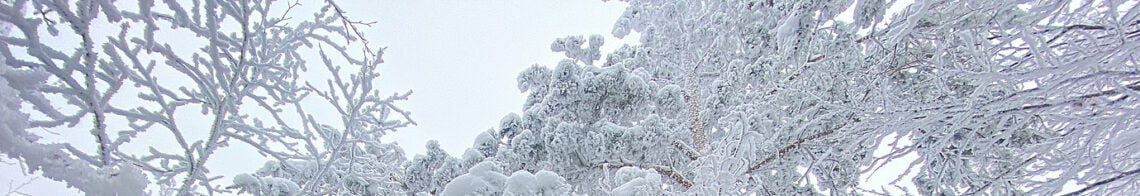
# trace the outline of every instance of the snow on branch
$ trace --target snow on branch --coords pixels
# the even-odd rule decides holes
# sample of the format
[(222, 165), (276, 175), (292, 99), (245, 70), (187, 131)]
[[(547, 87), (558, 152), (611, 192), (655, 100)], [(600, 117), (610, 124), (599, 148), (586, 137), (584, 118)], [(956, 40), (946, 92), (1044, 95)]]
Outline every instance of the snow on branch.
[[(15, 114), (26, 111), (39, 113), (22, 121), (29, 123), (6, 129), (4, 153), (21, 158), (33, 170), (42, 170), (49, 179), (63, 181), (89, 194), (111, 194), (110, 187), (120, 194), (140, 193), (145, 190), (163, 194), (211, 194), (231, 192), (216, 182), (221, 176), (210, 174), (211, 156), (235, 143), (251, 147), (274, 161), (314, 161), (314, 174), (295, 174), (295, 178), (256, 176), (239, 181), (249, 185), (253, 178), (263, 179), (261, 185), (281, 187), (293, 180), (294, 188), (272, 189), (297, 193), (358, 192), (366, 190), (336, 185), (343, 180), (316, 178), (329, 170), (372, 176), (390, 175), (368, 170), (344, 169), (363, 166), (367, 168), (398, 168), (400, 159), (385, 164), (357, 163), (362, 160), (391, 156), (392, 151), (368, 151), (386, 145), (377, 140), (385, 134), (415, 124), (409, 113), (394, 103), (407, 99), (411, 92), (382, 96), (374, 84), (379, 75), (377, 69), (384, 51), (372, 49), (357, 26), (369, 24), (351, 20), (335, 1), (329, 0), (308, 20), (294, 20), (291, 11), (301, 3), (292, 1), (283, 11), (273, 7), (281, 1), (226, 1), (212, 0), (188, 2), (140, 0), (137, 5), (126, 6), (103, 0), (47, 1), (39, 0), (16, 0), (0, 6), (0, 21), (11, 26), (11, 31), (0, 36), (0, 47), (5, 79), (20, 97), (14, 103), (30, 103), (33, 110), (14, 110)], [(44, 145), (33, 129), (72, 131), (89, 127), (95, 146), (94, 152), (71, 146), (89, 146), (83, 141), (65, 141), (60, 145)], [(131, 144), (161, 139), (177, 144), (177, 152), (156, 149), (124, 150), (139, 147)], [(341, 115), (339, 121), (315, 118), (313, 114), (330, 114), (325, 108), (335, 108)], [(140, 133), (162, 131), (171, 137), (139, 139)], [(329, 106), (315, 108), (301, 103), (313, 99), (324, 100)], [(78, 37), (79, 43), (54, 43), (53, 38)], [(321, 80), (319, 74), (326, 74), (328, 87), (308, 85)], [(309, 62), (323, 62), (327, 70), (311, 70)], [(78, 171), (59, 170), (54, 163), (66, 163)], [(187, 42), (176, 42), (166, 37), (187, 34)], [(178, 110), (198, 110), (198, 116), (183, 114)], [(305, 59), (309, 54), (321, 54), (322, 60)], [(129, 182), (129, 186), (108, 185)], [(325, 48), (332, 48), (335, 52), (326, 53)]]

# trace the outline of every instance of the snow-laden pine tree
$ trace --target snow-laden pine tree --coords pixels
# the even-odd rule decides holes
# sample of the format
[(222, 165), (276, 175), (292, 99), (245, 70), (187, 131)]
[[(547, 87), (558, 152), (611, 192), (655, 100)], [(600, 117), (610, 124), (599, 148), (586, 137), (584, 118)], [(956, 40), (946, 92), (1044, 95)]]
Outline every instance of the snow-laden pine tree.
[[(444, 196), (503, 192), (506, 173), (548, 171), (560, 175), (576, 194), (654, 195), (661, 194), (733, 195), (840, 194), (1031, 194), (1123, 194), (1140, 189), (1138, 151), (1140, 73), (1136, 59), (1140, 51), (1140, 8), (1135, 1), (1064, 1), (916, 0), (912, 2), (873, 0), (842, 0), (684, 1), (634, 0), (615, 24), (613, 34), (621, 38), (635, 31), (641, 34), (640, 45), (623, 47), (600, 61), (601, 36), (556, 39), (551, 49), (569, 57), (556, 65), (529, 67), (518, 76), (520, 90), (529, 95), (520, 114), (508, 114), (497, 129), (479, 136), (473, 148), (486, 156), (484, 161), (444, 187)], [(888, 186), (868, 186), (872, 180), (889, 180)], [(900, 171), (904, 175), (878, 176), (884, 170)], [(839, 16), (849, 9), (853, 17)], [(902, 166), (883, 166), (900, 161)]]
[[(91, 195), (190, 195), (228, 193), (250, 193), (264, 195), (384, 194), (404, 191), (399, 182), (404, 154), (397, 146), (380, 142), (379, 138), (396, 129), (415, 123), (394, 102), (405, 99), (410, 92), (383, 96), (374, 85), (383, 50), (371, 48), (357, 27), (367, 24), (349, 19), (334, 0), (307, 2), (315, 7), (300, 6), (300, 2), (207, 0), (184, 1), (40, 0), (4, 0), (0, 5), (0, 23), (12, 24), (0, 41), (0, 151), (32, 171)], [(259, 171), (234, 177), (232, 183), (211, 172), (211, 156), (233, 145), (247, 146), (271, 160)], [(63, 134), (62, 140), (45, 140), (41, 136)]]

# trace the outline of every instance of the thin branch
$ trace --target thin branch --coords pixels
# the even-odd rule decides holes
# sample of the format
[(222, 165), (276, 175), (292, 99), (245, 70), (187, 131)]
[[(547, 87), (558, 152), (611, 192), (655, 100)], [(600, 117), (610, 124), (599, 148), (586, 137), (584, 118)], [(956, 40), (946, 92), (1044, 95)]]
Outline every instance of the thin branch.
[(1116, 181), (1133, 175), (1140, 174), (1140, 169), (1136, 169), (1128, 171), (1119, 174), (1110, 178), (1098, 181), (1087, 186), (1079, 190), (1065, 194), (1063, 196), (1072, 196), (1079, 195), (1085, 192), (1106, 184), (1111, 183)]

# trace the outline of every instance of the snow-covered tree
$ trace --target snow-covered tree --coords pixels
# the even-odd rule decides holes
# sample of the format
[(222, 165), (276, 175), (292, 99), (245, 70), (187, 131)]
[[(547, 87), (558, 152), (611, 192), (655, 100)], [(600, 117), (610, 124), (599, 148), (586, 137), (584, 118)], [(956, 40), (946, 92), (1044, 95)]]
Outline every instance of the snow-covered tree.
[(868, 34), (865, 40), (877, 43), (869, 53), (876, 56), (891, 55), (896, 63), (884, 63), (880, 69), (893, 70), (891, 88), (904, 89), (885, 99), (897, 104), (880, 104), (879, 117), (869, 120), (887, 132), (908, 137), (914, 144), (896, 147), (894, 154), (916, 152), (919, 156), (914, 182), (922, 193), (1057, 194), (1124, 194), (1140, 188), (1136, 175), (1140, 169), (1134, 143), (1140, 126), (1135, 108), (1140, 104), (1134, 93), (1140, 90), (1140, 72), (1136, 72), (1140, 25), (1140, 9), (1135, 2), (1091, 1), (1034, 1), (1025, 3), (1011, 2), (969, 1), (958, 3), (916, 1), (879, 32)]
[(436, 194), (440, 193), (445, 185), (449, 180), (458, 176), (466, 171), (470, 165), (466, 165), (458, 159), (450, 156), (444, 151), (440, 147), (437, 141), (431, 139), (426, 146), (427, 150), (425, 155), (416, 155), (404, 168), (403, 183), (406, 188), (408, 193), (419, 193)]
[(469, 169), (466, 173), (451, 180), (439, 195), (448, 196), (483, 195), (506, 195), (513, 196), (530, 195), (545, 196), (570, 195), (570, 185), (566, 184), (565, 179), (555, 173), (550, 171), (542, 170), (532, 173), (524, 170), (519, 170), (514, 172), (509, 176), (503, 174), (501, 168), (494, 162), (480, 162)]
[[(5, 0), (0, 5), (0, 22), (13, 26), (0, 37), (0, 86), (3, 122), (0, 131), (0, 152), (20, 161), (29, 170), (92, 195), (137, 195), (152, 194), (175, 195), (214, 194), (234, 191), (207, 167), (212, 155), (232, 145), (248, 145), (270, 160), (259, 172), (236, 176), (231, 187), (243, 192), (269, 195), (290, 194), (381, 194), (397, 187), (404, 153), (398, 147), (378, 141), (386, 133), (415, 123), (394, 102), (406, 99), (410, 92), (382, 96), (374, 85), (383, 50), (372, 48), (357, 27), (368, 24), (350, 20), (334, 1), (312, 2), (320, 9), (299, 15), (300, 2), (204, 0), (200, 1), (165, 1), (141, 0), (129, 3), (107, 0)], [(90, 134), (89, 141), (44, 141), (41, 137), (53, 131), (68, 135)], [(154, 148), (153, 141), (177, 145), (172, 148)]]
[(441, 192), (439, 195), (449, 196), (484, 195), (502, 195), (506, 186), (507, 176), (502, 173), (502, 170), (496, 162), (480, 162), (469, 169), (467, 173), (461, 175), (451, 180)]
[[(641, 34), (640, 45), (622, 47), (597, 63), (600, 41), (573, 36), (554, 41), (552, 51), (566, 54), (568, 59), (551, 67), (534, 66), (519, 73), (519, 89), (528, 94), (521, 115), (508, 114), (497, 134), (481, 134), (475, 149), (499, 149), (486, 159), (505, 169), (499, 173), (551, 171), (566, 179), (576, 194), (625, 194), (635, 186), (658, 187), (671, 194), (777, 195), (794, 193), (869, 194), (913, 193), (926, 194), (1051, 194), (1074, 193), (1120, 194), (1140, 188), (1136, 146), (1140, 82), (1135, 54), (1140, 54), (1140, 9), (1136, 2), (1098, 1), (1059, 1), (917, 0), (909, 3), (873, 0), (833, 1), (633, 1), (616, 23), (613, 34), (621, 38), (635, 31)], [(890, 180), (889, 187), (868, 186), (872, 178)], [(878, 176), (884, 170), (902, 171), (899, 176)], [(902, 161), (902, 167), (883, 167)], [(848, 9), (852, 17), (840, 17)]]
[[(518, 75), (518, 88), (528, 96), (520, 112), (507, 114), (498, 127), (483, 132), (460, 158), (452, 157), (429, 141), (427, 153), (406, 161), (400, 147), (378, 140), (388, 132), (415, 123), (393, 102), (407, 98), (408, 92), (383, 97), (373, 85), (383, 50), (372, 50), (356, 27), (368, 24), (350, 20), (334, 1), (326, 0), (312, 18), (295, 23), (290, 14), (299, 4), (270, 1), (138, 1), (137, 5), (105, 0), (0, 0), (0, 40), (0, 95), (0, 110), (0, 152), (20, 161), (31, 171), (94, 195), (250, 193), (260, 195), (391, 195), (395, 194), (484, 195), (684, 195), (887, 194), (960, 195), (1127, 194), (1140, 188), (1139, 119), (1140, 73), (1135, 55), (1140, 54), (1140, 7), (1136, 1), (1031, 0), (1027, 1), (958, 0), (745, 0), (711, 1), (632, 0), (611, 33), (618, 37), (640, 33), (639, 45), (624, 46), (602, 58), (603, 36), (570, 36), (554, 40), (550, 49), (568, 57), (555, 65), (529, 67)], [(269, 159), (258, 171), (234, 176), (232, 184), (224, 184), (207, 166), (211, 156), (233, 143), (250, 146)], [(89, 142), (49, 140), (51, 131), (89, 130)], [(163, 41), (163, 35), (201, 40), (200, 45)], [(145, 148), (151, 139), (177, 144), (173, 149)], [(159, 132), (165, 135), (143, 140), (137, 136)], [(306, 62), (320, 59), (320, 68)]]

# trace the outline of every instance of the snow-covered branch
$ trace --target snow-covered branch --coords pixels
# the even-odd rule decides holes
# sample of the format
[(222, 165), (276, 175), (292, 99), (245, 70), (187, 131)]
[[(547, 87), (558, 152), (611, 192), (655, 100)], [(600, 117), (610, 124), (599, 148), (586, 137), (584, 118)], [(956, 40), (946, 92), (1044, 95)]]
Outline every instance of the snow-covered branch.
[[(0, 35), (0, 55), (3, 59), (4, 78), (20, 97), (14, 103), (30, 103), (35, 110), (14, 110), (15, 114), (37, 112), (25, 124), (5, 130), (5, 153), (23, 159), (32, 171), (42, 170), (49, 179), (63, 181), (89, 194), (141, 194), (143, 190), (158, 194), (211, 194), (229, 192), (216, 183), (221, 176), (210, 174), (211, 156), (235, 143), (247, 145), (276, 161), (313, 161), (316, 176), (330, 169), (339, 173), (363, 171), (332, 169), (338, 160), (348, 160), (349, 167), (374, 164), (353, 164), (364, 156), (383, 157), (393, 151), (376, 151), (381, 154), (361, 155), (358, 151), (384, 145), (377, 140), (386, 133), (414, 124), (408, 111), (399, 108), (395, 102), (406, 100), (411, 92), (382, 97), (373, 84), (379, 76), (376, 68), (381, 61), (382, 51), (371, 49), (357, 25), (331, 0), (308, 20), (298, 21), (291, 12), (300, 2), (292, 2), (283, 10), (274, 9), (276, 1), (225, 1), (213, 0), (189, 2), (140, 0), (135, 7), (102, 0), (54, 1), (16, 0), (0, 6), (0, 21), (12, 25), (11, 34)], [(71, 131), (71, 127), (90, 127), (96, 148), (92, 154), (78, 141), (63, 141), (62, 145), (43, 145), (31, 128)], [(297, 178), (280, 177), (275, 185), (293, 183), (297, 188), (291, 191), (339, 192), (336, 179), (315, 178), (312, 174), (294, 174)], [(137, 146), (131, 143), (165, 140), (177, 144), (178, 151), (169, 152), (155, 148), (123, 151)], [(320, 54), (329, 69), (325, 72), (308, 69), (308, 54)], [(313, 114), (328, 114), (327, 108), (336, 108), (343, 115), (338, 122), (315, 118)], [(170, 137), (139, 140), (135, 136), (152, 131), (166, 131)], [(87, 168), (91, 175), (54, 169), (56, 163), (70, 165), (77, 169)], [(328, 88), (305, 85), (311, 81), (320, 81), (320, 73), (329, 75)], [(313, 107), (301, 103), (314, 98), (323, 99), (333, 107)], [(52, 39), (70, 36), (80, 38), (79, 43), (54, 43)], [(165, 38), (174, 34), (201, 42), (178, 42)], [(371, 167), (398, 167), (401, 158), (392, 162)], [(201, 112), (198, 117), (178, 111), (195, 109)], [(336, 52), (329, 54), (315, 48), (333, 48)], [(128, 186), (110, 186), (106, 183), (135, 183)], [(58, 31), (57, 27), (66, 27), (72, 31)], [(360, 56), (347, 50), (361, 50)], [(151, 185), (143, 172), (155, 181)], [(134, 172), (127, 176), (118, 172)], [(88, 120), (89, 126), (78, 123)]]

